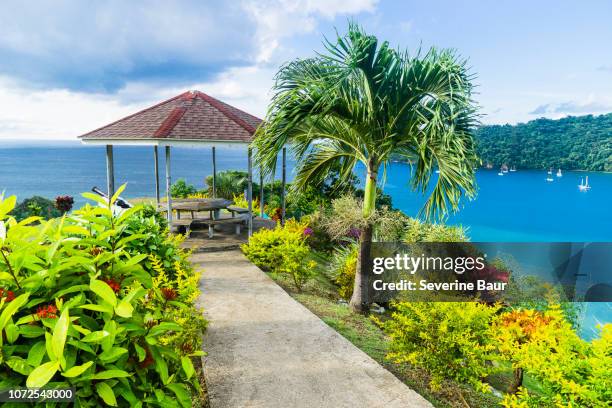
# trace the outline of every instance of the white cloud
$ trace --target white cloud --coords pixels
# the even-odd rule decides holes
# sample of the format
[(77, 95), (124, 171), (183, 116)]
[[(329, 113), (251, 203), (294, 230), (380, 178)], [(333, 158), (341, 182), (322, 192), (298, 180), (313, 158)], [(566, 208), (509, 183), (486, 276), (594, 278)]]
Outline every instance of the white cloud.
[(266, 1), (256, 0), (246, 0), (242, 3), (257, 25), (257, 40), (258, 46), (257, 61), (261, 63), (271, 62), (276, 53), (282, 50), (281, 39), (299, 34), (311, 33), (316, 29), (318, 18), (331, 20), (340, 15), (351, 15), (366, 12), (373, 12), (379, 0), (270, 0)]
[(254, 43), (255, 26), (238, 2), (215, 2), (193, 1), (170, 2), (159, 0), (143, 2), (128, 2), (117, 0), (101, 2), (85, 2), (77, 0), (65, 1), (5, 2), (0, 17), (0, 57), (3, 61), (0, 74), (9, 75), (31, 85), (69, 88), (74, 90), (115, 91), (130, 81), (142, 78), (153, 78), (176, 81), (218, 73), (228, 66), (249, 64), (255, 57)]
[(579, 115), (590, 114), (607, 113), (612, 111), (612, 98), (591, 94), (580, 100), (567, 100), (560, 102), (555, 102), (542, 104), (536, 107), (533, 111), (529, 112), (531, 115), (544, 116), (555, 118), (563, 117), (569, 115)]
[(209, 81), (181, 86), (161, 88), (153, 84), (142, 82), (131, 82), (115, 94), (77, 92), (65, 89), (35, 90), (15, 86), (9, 78), (0, 76), (0, 139), (73, 139), (79, 135), (138, 111), (160, 101), (171, 97), (190, 89), (198, 89), (256, 116), (263, 117), (268, 104), (274, 69), (253, 67), (231, 68)]

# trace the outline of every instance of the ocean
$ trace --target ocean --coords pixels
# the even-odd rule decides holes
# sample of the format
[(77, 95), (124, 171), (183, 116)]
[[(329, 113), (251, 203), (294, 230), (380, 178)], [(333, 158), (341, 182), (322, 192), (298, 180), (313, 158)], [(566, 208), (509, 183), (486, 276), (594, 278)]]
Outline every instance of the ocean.
[[(521, 170), (498, 177), (498, 170), (481, 170), (477, 171), (478, 195), (475, 200), (463, 202), (461, 210), (445, 221), (449, 224), (464, 226), (472, 241), (523, 242), (612, 242), (612, 173), (563, 171), (563, 177), (557, 178), (554, 169), (552, 182), (546, 181), (546, 171)], [(85, 146), (76, 141), (27, 143), (16, 141), (0, 141), (0, 194), (3, 190), (6, 195), (17, 195), (19, 200), (36, 195), (51, 198), (66, 194), (74, 196), (77, 206), (86, 202), (79, 194), (97, 186), (106, 190), (105, 149), (101, 146)], [(154, 196), (153, 149), (149, 147), (114, 147), (116, 186), (127, 182), (124, 198)], [(201, 189), (204, 185), (205, 176), (212, 173), (211, 148), (173, 148), (171, 162), (173, 182), (181, 178)], [(384, 191), (393, 197), (393, 206), (412, 216), (417, 215), (425, 200), (423, 196), (412, 192), (409, 186), (411, 167), (404, 163), (390, 163), (385, 174)], [(593, 336), (595, 323), (612, 322), (612, 303), (587, 304), (583, 326), (583, 336)], [(247, 169), (246, 147), (224, 148), (217, 147), (217, 169)], [(579, 192), (577, 185), (588, 176), (592, 189), (587, 192)], [(163, 152), (160, 151), (160, 181), (163, 193), (165, 184)], [(288, 180), (292, 178), (294, 161), (288, 160)], [(280, 169), (275, 177), (280, 178)]]

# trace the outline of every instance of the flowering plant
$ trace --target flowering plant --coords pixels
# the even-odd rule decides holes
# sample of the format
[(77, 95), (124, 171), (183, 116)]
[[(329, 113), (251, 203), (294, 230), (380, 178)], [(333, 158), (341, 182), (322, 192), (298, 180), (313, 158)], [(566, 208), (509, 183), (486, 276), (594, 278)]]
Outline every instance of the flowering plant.
[[(143, 209), (136, 207), (114, 215), (108, 201), (86, 192), (85, 197), (98, 202), (99, 206), (86, 206), (67, 217), (45, 221), (33, 216), (18, 223), (10, 214), (16, 202), (14, 196), (0, 201), (0, 220), (7, 228), (0, 242), (0, 389), (23, 387), (39, 388), (46, 387), (75, 389), (76, 406), (191, 406), (191, 399), (201, 391), (191, 358), (202, 355), (197, 334), (191, 332), (191, 338), (185, 339), (179, 335), (186, 329), (176, 319), (177, 314), (194, 313), (193, 296), (189, 299), (167, 295), (177, 291), (180, 284), (174, 277), (168, 278), (168, 293), (163, 292), (153, 283), (159, 273), (146, 262), (152, 249), (135, 250), (134, 242), (147, 238), (142, 234), (130, 233), (129, 223)], [(122, 191), (122, 186), (111, 200), (111, 204)]]

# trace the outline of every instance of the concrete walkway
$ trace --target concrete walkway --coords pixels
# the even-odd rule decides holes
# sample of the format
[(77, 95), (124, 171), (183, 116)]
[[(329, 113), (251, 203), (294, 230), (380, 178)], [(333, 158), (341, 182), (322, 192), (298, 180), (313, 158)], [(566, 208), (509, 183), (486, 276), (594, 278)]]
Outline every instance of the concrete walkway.
[(206, 352), (205, 375), (212, 408), (255, 407), (275, 408), (308, 407), (365, 407), (432, 407), (427, 401), (328, 326), (303, 306), (294, 300), (259, 269), (247, 261), (240, 251), (196, 254), (191, 257), (197, 267), (203, 268), (201, 304), (210, 323), (204, 341), (204, 348)]

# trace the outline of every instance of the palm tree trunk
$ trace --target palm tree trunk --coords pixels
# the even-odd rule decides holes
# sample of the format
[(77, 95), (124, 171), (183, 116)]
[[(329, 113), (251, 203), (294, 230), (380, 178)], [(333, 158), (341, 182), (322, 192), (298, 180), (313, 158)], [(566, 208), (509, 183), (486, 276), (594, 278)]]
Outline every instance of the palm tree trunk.
[[(369, 288), (370, 284), (370, 255), (372, 243), (372, 227), (369, 223), (361, 232), (360, 239), (360, 247), (358, 257), (353, 293), (350, 301), (350, 305), (354, 312), (365, 313), (369, 311), (372, 300)], [(366, 179), (364, 196), (363, 211), (364, 217), (369, 217), (375, 209), (377, 173), (369, 169)]]

